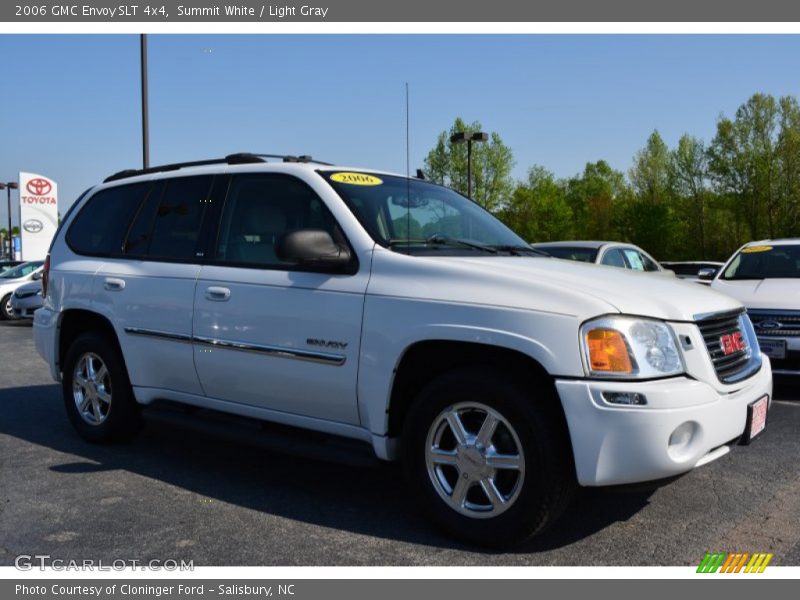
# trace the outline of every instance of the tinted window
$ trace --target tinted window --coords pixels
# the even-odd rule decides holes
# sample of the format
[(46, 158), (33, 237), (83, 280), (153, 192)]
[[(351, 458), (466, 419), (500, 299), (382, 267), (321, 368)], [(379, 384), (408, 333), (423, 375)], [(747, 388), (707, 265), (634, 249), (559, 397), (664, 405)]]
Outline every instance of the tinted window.
[(26, 262), (5, 271), (0, 276), (0, 278), (7, 279), (13, 279), (23, 277), (28, 275), (43, 265), (43, 261), (33, 261), (31, 262)]
[(337, 226), (334, 219), (319, 197), (304, 183), (292, 177), (256, 174), (238, 176), (233, 178), (223, 213), (217, 248), (217, 259), (226, 262), (270, 266), (288, 266), (277, 258), (275, 244), (284, 233), (300, 229), (319, 229), (327, 231), (338, 243), (345, 243), (344, 238)]
[(660, 270), (658, 264), (648, 256), (642, 252), (640, 252), (639, 255), (643, 264), (645, 271), (650, 272), (655, 272)]
[(731, 262), (727, 267), (721, 279), (727, 280), (748, 279), (795, 278), (800, 278), (800, 245), (780, 245), (778, 246), (751, 246), (743, 249)]
[(598, 251), (592, 248), (582, 247), (552, 246), (536, 246), (536, 249), (543, 251), (556, 258), (572, 260), (583, 262), (595, 263)]
[(130, 229), (125, 245), (125, 253), (132, 256), (145, 256), (149, 258), (184, 259), (196, 257), (198, 239), (213, 177), (209, 176), (197, 176), (171, 179), (164, 181), (143, 206)]
[(124, 238), (134, 214), (151, 186), (148, 182), (137, 184), (118, 186), (102, 190), (90, 198), (70, 226), (66, 236), (66, 241), (74, 251), (80, 254), (107, 256), (120, 254)]
[(626, 268), (626, 265), (624, 257), (621, 251), (617, 248), (612, 248), (605, 253), (601, 262), (605, 265), (617, 267), (622, 268)]

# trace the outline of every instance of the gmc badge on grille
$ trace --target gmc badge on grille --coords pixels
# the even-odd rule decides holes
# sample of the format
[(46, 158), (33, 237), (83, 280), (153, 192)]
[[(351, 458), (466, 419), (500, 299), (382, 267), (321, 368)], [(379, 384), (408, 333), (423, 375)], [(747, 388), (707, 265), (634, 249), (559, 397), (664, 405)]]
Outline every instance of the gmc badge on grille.
[(746, 344), (740, 331), (731, 334), (727, 334), (720, 337), (719, 341), (724, 354), (729, 355), (735, 352), (746, 350)]

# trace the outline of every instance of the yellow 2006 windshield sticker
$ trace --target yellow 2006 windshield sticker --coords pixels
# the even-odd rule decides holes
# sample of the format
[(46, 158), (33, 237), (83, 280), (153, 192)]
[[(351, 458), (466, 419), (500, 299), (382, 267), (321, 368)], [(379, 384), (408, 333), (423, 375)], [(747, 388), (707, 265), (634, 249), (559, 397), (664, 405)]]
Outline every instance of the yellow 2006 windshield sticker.
[(383, 184), (383, 180), (374, 176), (361, 173), (349, 172), (341, 172), (331, 175), (330, 180), (351, 185), (374, 186)]
[(741, 253), (751, 253), (764, 252), (772, 250), (774, 248), (771, 246), (752, 246), (743, 249)]

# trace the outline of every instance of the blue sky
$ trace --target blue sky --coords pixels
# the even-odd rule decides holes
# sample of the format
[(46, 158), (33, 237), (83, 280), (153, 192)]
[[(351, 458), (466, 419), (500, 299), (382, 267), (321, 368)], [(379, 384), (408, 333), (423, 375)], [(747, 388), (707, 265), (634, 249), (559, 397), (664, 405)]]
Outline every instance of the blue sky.
[[(753, 92), (800, 95), (797, 60), (800, 55), (800, 36), (681, 36), (595, 35), (591, 36), (345, 35), (278, 36), (150, 35), (151, 160), (153, 164), (219, 156), (238, 151), (310, 154), (323, 160), (405, 172), (405, 81), (411, 89), (411, 165), (419, 168), (440, 131), (449, 128), (456, 116), (481, 121), (485, 130), (498, 132), (516, 155), (515, 177), (523, 178), (529, 166), (539, 163), (562, 177), (580, 172), (586, 162), (603, 158), (625, 172), (652, 129), (658, 129), (671, 147), (685, 131), (710, 140), (719, 114), (731, 115)], [(65, 35), (5, 36), (0, 36), (3, 81), (0, 85), (0, 181), (16, 179), (18, 170), (38, 171), (59, 181), (62, 213), (82, 190), (119, 169), (141, 166), (138, 36)], [(5, 223), (5, 201), (1, 202), (0, 223)]]

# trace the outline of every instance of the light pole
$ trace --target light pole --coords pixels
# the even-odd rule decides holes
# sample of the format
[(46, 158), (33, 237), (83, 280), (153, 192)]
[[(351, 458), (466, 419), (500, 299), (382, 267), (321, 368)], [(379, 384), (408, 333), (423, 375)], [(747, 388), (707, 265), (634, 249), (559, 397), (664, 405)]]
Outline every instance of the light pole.
[(468, 164), (468, 173), (467, 171), (468, 185), (467, 196), (472, 200), (472, 168), (471, 164), (472, 160), (472, 142), (484, 142), (488, 141), (488, 134), (484, 132), (456, 132), (451, 136), (450, 141), (455, 144), (467, 142)]
[(15, 182), (7, 182), (5, 183), (0, 183), (0, 190), (5, 188), (7, 191), (8, 224), (8, 259), (13, 261), (12, 223), (11, 208), (11, 189), (18, 189), (18, 184)]
[(147, 38), (146, 34), (140, 34), (140, 58), (141, 80), (142, 125), (142, 135), (143, 169), (149, 168), (149, 126), (148, 103), (148, 72), (147, 49)]

